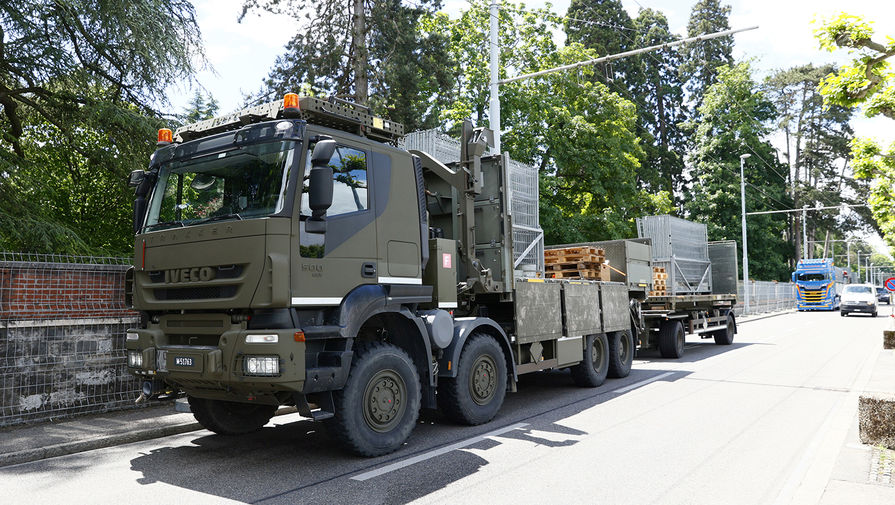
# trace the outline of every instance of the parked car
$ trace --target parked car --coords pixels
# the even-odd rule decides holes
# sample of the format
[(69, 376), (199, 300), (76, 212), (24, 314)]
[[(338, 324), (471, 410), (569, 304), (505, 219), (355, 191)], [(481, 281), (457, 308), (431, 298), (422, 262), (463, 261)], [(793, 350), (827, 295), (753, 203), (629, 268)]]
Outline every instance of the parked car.
[(855, 312), (862, 312), (869, 313), (876, 318), (878, 311), (878, 301), (875, 287), (870, 284), (850, 284), (845, 286), (841, 295), (840, 304), (840, 314), (843, 318), (850, 313)]
[(884, 302), (887, 304), (891, 304), (891, 299), (889, 291), (883, 286), (876, 286), (876, 289), (878, 302)]

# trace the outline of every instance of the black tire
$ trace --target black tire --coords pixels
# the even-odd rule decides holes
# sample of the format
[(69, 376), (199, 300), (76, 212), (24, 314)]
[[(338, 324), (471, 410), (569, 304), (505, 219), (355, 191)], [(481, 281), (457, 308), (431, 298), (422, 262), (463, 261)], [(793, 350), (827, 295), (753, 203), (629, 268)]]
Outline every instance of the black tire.
[(261, 429), (273, 416), (278, 406), (252, 404), (199, 398), (188, 395), (188, 402), (195, 419), (205, 428), (220, 435), (238, 435), (250, 433)]
[(477, 425), (485, 423), (493, 419), (501, 407), (505, 397), (507, 385), (507, 366), (505, 356), (498, 342), (489, 335), (482, 333), (473, 333), (465, 343), (457, 364), (457, 377), (440, 380), (438, 391), (438, 404), (444, 415), (454, 422), (467, 425)]
[(571, 374), (574, 381), (579, 387), (598, 387), (604, 383), (609, 371), (610, 353), (608, 340), (606, 334), (598, 334), (596, 335), (588, 335), (585, 342), (584, 355), (583, 361), (571, 367)]
[(848, 313), (845, 311), (840, 311), (840, 316), (842, 317), (846, 317)]
[(625, 331), (614, 332), (608, 336), (608, 354), (609, 360), (608, 377), (613, 378), (622, 378), (629, 375), (632, 365), (634, 357), (634, 339), (629, 329)]
[(679, 358), (684, 354), (685, 335), (683, 326), (678, 320), (666, 320), (661, 324), (659, 335), (659, 347), (660, 353), (663, 358)]
[(421, 397), (419, 375), (411, 359), (405, 351), (391, 344), (376, 342), (364, 342), (356, 346), (348, 378), (344, 387), (333, 393), (335, 416), (326, 422), (333, 437), (349, 451), (362, 456), (377, 456), (393, 452), (405, 442), (415, 426), (419, 414)]
[(734, 318), (731, 314), (727, 314), (726, 328), (712, 333), (714, 340), (717, 345), (730, 345), (733, 343), (735, 334), (735, 322)]
[(873, 318), (876, 318), (878, 316), (878, 312), (875, 311), (871, 314)]

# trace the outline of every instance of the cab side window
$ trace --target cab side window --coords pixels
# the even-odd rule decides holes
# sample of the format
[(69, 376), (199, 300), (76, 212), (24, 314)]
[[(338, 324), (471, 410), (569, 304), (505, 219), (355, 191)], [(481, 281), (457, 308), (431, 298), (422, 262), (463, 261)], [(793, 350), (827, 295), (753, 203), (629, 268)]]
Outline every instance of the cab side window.
[[(334, 152), (328, 164), (333, 169), (333, 195), (332, 204), (327, 212), (327, 218), (358, 212), (366, 211), (369, 207), (368, 178), (368, 164), (366, 152), (349, 146), (339, 145)], [(300, 253), (302, 257), (320, 258), (324, 257), (325, 243), (325, 234), (309, 234), (304, 231), (304, 221), (311, 213), (307, 198), (311, 153), (310, 148), (307, 154), (301, 201), (301, 211), (302, 217), (300, 243)], [(331, 221), (328, 226), (336, 226)]]

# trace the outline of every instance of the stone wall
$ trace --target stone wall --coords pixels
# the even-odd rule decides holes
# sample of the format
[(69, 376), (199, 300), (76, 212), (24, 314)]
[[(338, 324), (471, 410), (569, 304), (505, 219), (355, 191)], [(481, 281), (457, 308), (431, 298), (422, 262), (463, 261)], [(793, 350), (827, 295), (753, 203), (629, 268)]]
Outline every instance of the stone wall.
[(124, 348), (125, 330), (138, 323), (138, 315), (126, 307), (124, 299), (124, 275), (127, 268), (125, 259), (83, 258), (88, 261), (102, 260), (98, 264), (51, 261), (0, 261), (0, 426), (60, 418), (82, 413), (103, 412), (132, 406), (139, 390), (139, 381), (127, 374)]

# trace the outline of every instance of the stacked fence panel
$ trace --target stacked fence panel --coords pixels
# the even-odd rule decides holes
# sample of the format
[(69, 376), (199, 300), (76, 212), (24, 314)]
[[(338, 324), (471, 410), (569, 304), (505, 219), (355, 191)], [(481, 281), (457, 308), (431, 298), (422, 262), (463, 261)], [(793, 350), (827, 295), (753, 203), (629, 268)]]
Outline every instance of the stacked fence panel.
[[(543, 233), (539, 224), (539, 189), (538, 172), (535, 167), (510, 159), (507, 166), (509, 186), (509, 193), (508, 197), (513, 224), (513, 239), (514, 259), (517, 265), (535, 265), (543, 273), (544, 267), (543, 248), (544, 250)], [(404, 148), (426, 152), (444, 164), (459, 162), (461, 149), (460, 142), (435, 129), (408, 133), (404, 138)]]
[(670, 295), (712, 293), (711, 264), (708, 257), (707, 234), (705, 225), (666, 215), (639, 217), (636, 221), (639, 237), (651, 239), (652, 246), (653, 266), (663, 268), (668, 275), (668, 290)]
[(129, 260), (121, 258), (100, 258), (0, 253), (0, 426), (60, 418), (77, 414), (102, 412), (132, 406), (139, 390), (139, 382), (127, 373), (124, 347), (125, 330), (138, 322), (137, 314), (126, 307), (124, 300), (124, 276)]

